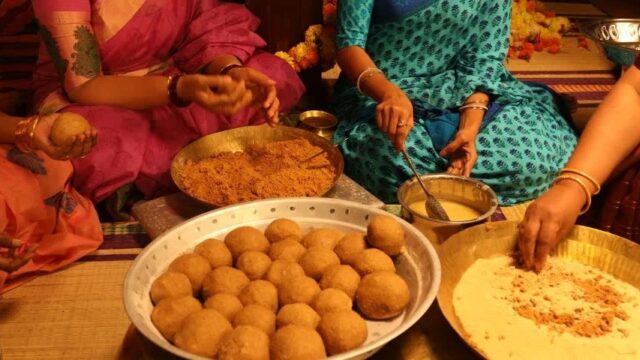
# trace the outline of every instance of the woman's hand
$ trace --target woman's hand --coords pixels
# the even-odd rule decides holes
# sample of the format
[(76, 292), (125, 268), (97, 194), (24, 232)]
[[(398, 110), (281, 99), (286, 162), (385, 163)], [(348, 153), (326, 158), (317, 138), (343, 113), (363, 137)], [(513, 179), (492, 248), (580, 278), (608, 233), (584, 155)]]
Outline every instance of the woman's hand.
[(231, 69), (227, 74), (237, 81), (243, 81), (252, 94), (252, 104), (265, 114), (268, 124), (272, 126), (276, 125), (279, 121), (279, 112), (280, 102), (277, 96), (276, 83), (266, 75), (255, 69), (247, 67), (237, 67)]
[(0, 270), (10, 273), (17, 270), (23, 266), (32, 258), (35, 253), (35, 246), (29, 247), (20, 254), (16, 256), (15, 252), (22, 244), (20, 240), (11, 237), (5, 234), (0, 233), (0, 248), (7, 248), (8, 250), (7, 254), (0, 254)]
[(523, 266), (528, 269), (532, 269), (538, 272), (544, 268), (548, 254), (560, 241), (566, 237), (574, 225), (581, 209), (586, 200), (584, 190), (572, 181), (562, 181), (557, 183), (530, 205), (527, 210), (524, 219), (519, 227), (519, 235), (518, 246)]
[(379, 102), (376, 108), (376, 123), (380, 130), (386, 134), (391, 140), (396, 150), (400, 151), (404, 149), (405, 141), (414, 125), (413, 111), (413, 107), (410, 100), (399, 88), (395, 88)]
[(81, 134), (74, 136), (73, 140), (66, 146), (58, 146), (52, 143), (50, 137), (51, 131), (53, 124), (60, 115), (58, 112), (54, 114), (41, 116), (33, 136), (33, 143), (36, 150), (40, 150), (44, 152), (53, 159), (58, 160), (68, 160), (86, 156), (97, 143), (97, 130), (93, 127)]
[(180, 98), (194, 102), (210, 112), (221, 113), (227, 115), (232, 115), (250, 104), (252, 100), (252, 93), (247, 88), (244, 81), (237, 81), (229, 76), (215, 75), (206, 75), (195, 74), (182, 76), (177, 83), (177, 93)]
[(447, 173), (454, 175), (470, 176), (472, 170), (478, 158), (476, 147), (476, 142), (477, 132), (469, 129), (460, 129), (457, 133), (455, 137), (446, 147), (441, 150), (440, 155), (450, 159), (450, 164), (447, 170)]

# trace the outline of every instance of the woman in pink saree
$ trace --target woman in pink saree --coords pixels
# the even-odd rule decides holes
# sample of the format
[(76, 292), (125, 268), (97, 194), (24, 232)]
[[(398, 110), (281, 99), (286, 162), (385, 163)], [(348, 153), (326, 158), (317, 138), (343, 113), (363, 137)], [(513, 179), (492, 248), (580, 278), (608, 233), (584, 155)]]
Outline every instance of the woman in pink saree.
[(135, 0), (123, 1), (89, 0), (33, 0), (33, 6), (40, 25), (43, 42), (34, 81), (36, 88), (36, 103), (40, 113), (67, 111), (83, 115), (99, 132), (98, 146), (86, 157), (74, 160), (74, 186), (83, 194), (99, 203), (122, 186), (132, 183), (149, 198), (173, 187), (168, 171), (172, 157), (186, 144), (204, 135), (236, 127), (278, 122), (278, 112), (288, 110), (298, 101), (305, 88), (288, 64), (274, 56), (258, 49), (266, 44), (255, 32), (259, 22), (244, 6), (224, 3), (217, 0)]

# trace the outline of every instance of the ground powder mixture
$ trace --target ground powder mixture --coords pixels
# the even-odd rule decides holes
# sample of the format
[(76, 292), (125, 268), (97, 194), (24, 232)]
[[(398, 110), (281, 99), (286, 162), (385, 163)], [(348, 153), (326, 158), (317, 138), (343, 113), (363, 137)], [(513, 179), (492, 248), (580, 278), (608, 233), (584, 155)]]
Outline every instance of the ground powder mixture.
[(297, 139), (252, 145), (244, 152), (227, 152), (196, 161), (190, 161), (186, 163), (180, 176), (185, 190), (193, 196), (210, 203), (225, 205), (260, 199), (280, 197), (318, 196), (329, 189), (334, 180), (336, 171), (326, 153), (302, 164), (300, 162), (323, 150), (304, 139)]
[(494, 258), (477, 260), (464, 274), (454, 290), (454, 310), (471, 342), (490, 359), (640, 359), (640, 290), (598, 269), (558, 257), (550, 258), (545, 269), (539, 274), (518, 268), (511, 257), (501, 256)]

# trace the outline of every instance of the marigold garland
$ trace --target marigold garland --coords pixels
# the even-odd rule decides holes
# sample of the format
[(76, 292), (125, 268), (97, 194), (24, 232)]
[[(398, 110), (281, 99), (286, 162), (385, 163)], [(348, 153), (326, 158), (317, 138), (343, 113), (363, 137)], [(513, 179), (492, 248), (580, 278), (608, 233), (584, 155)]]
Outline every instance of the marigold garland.
[[(512, 5), (512, 18), (510, 44), (508, 57), (529, 60), (535, 52), (541, 52), (545, 50), (549, 53), (555, 54), (560, 52), (562, 46), (561, 39), (563, 34), (570, 30), (571, 26), (570, 22), (566, 17), (556, 16), (555, 12), (546, 10), (542, 2), (535, 0), (513, 0)], [(588, 48), (588, 44), (584, 37), (578, 37), (578, 43), (580, 47)]]
[[(571, 24), (567, 17), (556, 16), (555, 12), (547, 10), (542, 2), (535, 0), (512, 0), (512, 18), (508, 57), (529, 60), (535, 52), (547, 51), (548, 53), (555, 54), (560, 52), (562, 46), (561, 39), (563, 34), (570, 30)], [(336, 32), (337, 0), (324, 0), (323, 9), (323, 23), (310, 26), (305, 32), (304, 36), (305, 40), (286, 51), (279, 51), (275, 55), (283, 59), (297, 72), (311, 68), (319, 64), (323, 70), (328, 70), (335, 65), (336, 46), (335, 42)], [(590, 49), (585, 37), (579, 35), (577, 39), (579, 47)]]
[(317, 65), (321, 62), (322, 69), (331, 69), (335, 64), (335, 54), (336, 50), (335, 39), (335, 34), (336, 8), (335, 1), (325, 0), (323, 8), (323, 24), (312, 25), (306, 30), (304, 35), (305, 41), (293, 46), (288, 52), (280, 51), (274, 54), (283, 59), (297, 72), (308, 69)]

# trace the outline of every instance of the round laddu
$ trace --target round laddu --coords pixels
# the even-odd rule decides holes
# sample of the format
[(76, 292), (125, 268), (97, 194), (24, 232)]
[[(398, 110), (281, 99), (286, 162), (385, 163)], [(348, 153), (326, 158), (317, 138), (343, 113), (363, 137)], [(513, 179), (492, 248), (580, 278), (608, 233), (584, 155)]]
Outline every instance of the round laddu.
[(216, 239), (208, 239), (197, 245), (194, 252), (208, 260), (213, 270), (214, 269), (223, 266), (232, 266), (233, 261), (231, 253), (227, 247), (224, 242)]
[(315, 247), (318, 246), (327, 248), (333, 250), (337, 244), (340, 239), (345, 235), (344, 232), (334, 229), (326, 228), (322, 228), (313, 230), (307, 234), (302, 238), (302, 244), (307, 248)]
[(204, 307), (218, 311), (222, 315), (228, 320), (232, 321), (237, 313), (243, 308), (242, 302), (235, 295), (223, 293), (219, 293), (207, 298), (204, 304)]
[(297, 263), (302, 255), (306, 252), (306, 248), (298, 241), (292, 238), (285, 238), (285, 239), (271, 244), (269, 251), (269, 256), (273, 261), (277, 260), (281, 260), (295, 262)]
[(338, 256), (343, 264), (351, 265), (355, 260), (358, 255), (367, 248), (366, 237), (364, 233), (360, 232), (356, 232), (345, 235), (343, 238), (341, 238), (334, 249), (335, 252)]
[(52, 143), (61, 147), (65, 147), (70, 145), (75, 137), (91, 130), (92, 128), (89, 122), (82, 116), (78, 114), (70, 112), (62, 112), (54, 122), (51, 128), (49, 137)]
[(297, 263), (281, 260), (276, 260), (272, 262), (271, 266), (266, 275), (265, 279), (272, 283), (278, 288), (284, 280), (288, 280), (296, 277), (305, 276), (305, 273), (302, 267)]
[(318, 326), (318, 330), (325, 344), (326, 350), (329, 355), (334, 355), (355, 349), (363, 345), (367, 339), (368, 333), (367, 325), (365, 321), (360, 315), (353, 311), (348, 310), (343, 311), (328, 313), (323, 316)]
[(199, 292), (202, 286), (202, 282), (205, 276), (211, 271), (211, 267), (208, 261), (203, 257), (194, 253), (182, 255), (173, 260), (173, 261), (169, 266), (169, 271), (172, 271), (184, 273), (190, 280), (194, 293)]
[(276, 315), (272, 310), (256, 304), (251, 304), (244, 307), (235, 317), (233, 323), (234, 327), (245, 325), (253, 326), (259, 329), (269, 335), (273, 334), (275, 332), (276, 322)]
[(240, 270), (245, 273), (250, 280), (255, 280), (263, 278), (266, 273), (271, 265), (272, 261), (268, 255), (262, 252), (254, 251), (248, 251), (241, 254), (236, 263), (236, 268)]
[(251, 326), (242, 325), (237, 327), (230, 332), (223, 338), (218, 354), (218, 360), (269, 360), (269, 349), (270, 343), (268, 335), (258, 328)]
[(203, 287), (202, 291), (205, 299), (219, 293), (226, 293), (238, 296), (244, 287), (248, 285), (250, 281), (248, 277), (240, 270), (231, 267), (224, 266), (215, 269), (208, 273), (203, 280)]
[(284, 305), (296, 303), (300, 303), (313, 304), (313, 302), (321, 290), (319, 286), (315, 280), (309, 277), (301, 276), (283, 281), (278, 288), (279, 305)]
[(341, 290), (330, 288), (321, 291), (314, 301), (313, 307), (319, 315), (324, 316), (328, 313), (339, 311), (351, 310), (353, 305), (351, 298)]
[(278, 330), (271, 338), (270, 355), (270, 360), (315, 360), (324, 359), (326, 356), (325, 348), (321, 336), (313, 329), (308, 327), (295, 325), (288, 325)]
[(234, 259), (238, 259), (241, 254), (247, 251), (257, 251), (267, 253), (269, 246), (269, 242), (262, 232), (252, 227), (243, 226), (233, 230), (226, 235), (224, 242), (230, 251)]
[(380, 250), (371, 248), (365, 250), (357, 256), (352, 266), (361, 276), (376, 272), (385, 271), (395, 272), (396, 270), (392, 259), (387, 254)]
[(400, 315), (410, 301), (410, 291), (408, 286), (404, 279), (395, 273), (389, 272), (377, 272), (365, 276), (362, 280), (356, 294), (356, 301), (358, 308), (362, 314), (368, 318), (375, 320), (384, 320)]
[(260, 305), (273, 311), (276, 312), (278, 308), (278, 295), (277, 288), (271, 283), (265, 280), (254, 280), (245, 287), (240, 293), (239, 298), (243, 305), (245, 306), (253, 304)]
[(308, 249), (302, 256), (299, 261), (299, 263), (302, 267), (306, 275), (314, 279), (319, 280), (327, 269), (335, 265), (339, 265), (340, 261), (337, 255), (331, 249), (316, 246)]
[(381, 250), (390, 256), (392, 256), (400, 254), (405, 244), (405, 232), (402, 226), (394, 217), (386, 215), (375, 215), (370, 221), (367, 228), (367, 239), (370, 245)]
[(193, 296), (193, 289), (190, 280), (185, 274), (178, 272), (168, 271), (157, 278), (152, 284), (150, 291), (151, 298), (154, 304), (156, 304), (163, 299), (173, 297)]
[(361, 278), (357, 271), (348, 265), (335, 265), (326, 270), (321, 279), (319, 284), (322, 289), (335, 288), (343, 291), (352, 299), (354, 298), (361, 279)]
[(167, 298), (160, 301), (154, 308), (151, 315), (151, 320), (161, 334), (168, 340), (172, 342), (184, 319), (192, 313), (196, 312), (202, 309), (200, 302), (191, 296), (184, 296), (186, 297)]
[(264, 234), (271, 243), (274, 243), (282, 240), (286, 238), (294, 238), (299, 241), (303, 237), (303, 232), (301, 228), (295, 221), (284, 218), (280, 218), (282, 219), (277, 219), (270, 223), (266, 229)]
[(278, 329), (288, 325), (295, 325), (306, 326), (315, 329), (320, 321), (320, 315), (310, 306), (304, 303), (296, 303), (294, 304), (289, 304), (282, 307), (279, 311), (276, 318), (276, 324)]
[(204, 309), (197, 312), (190, 314), (184, 321), (180, 329), (176, 334), (175, 339), (175, 345), (180, 348), (191, 353), (211, 358), (215, 356), (225, 335), (232, 331), (231, 325), (227, 319), (216, 311), (211, 309)]

